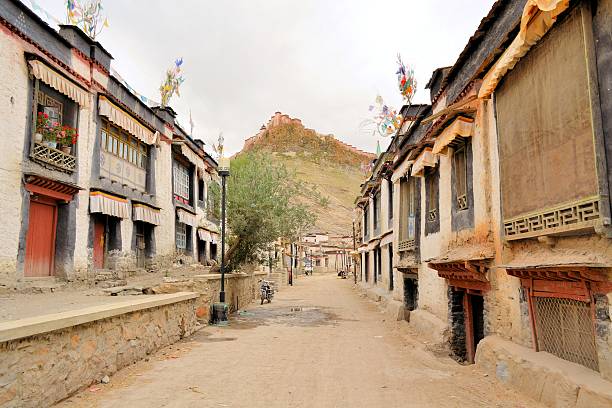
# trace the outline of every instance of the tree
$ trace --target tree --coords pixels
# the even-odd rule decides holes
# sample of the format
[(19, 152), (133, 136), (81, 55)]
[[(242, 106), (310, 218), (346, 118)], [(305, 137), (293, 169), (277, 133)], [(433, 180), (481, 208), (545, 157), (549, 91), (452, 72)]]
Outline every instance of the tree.
[(231, 171), (227, 184), (227, 224), (231, 232), (229, 242), (230, 246), (226, 256), (228, 271), (236, 269), (240, 264), (257, 260), (258, 251), (266, 251), (269, 244), (280, 238), (295, 239), (306, 229), (314, 224), (316, 216), (303, 205), (298, 202), (297, 198), (302, 192), (303, 186), (285, 166), (275, 161), (273, 155), (261, 153), (242, 153), (231, 161)]

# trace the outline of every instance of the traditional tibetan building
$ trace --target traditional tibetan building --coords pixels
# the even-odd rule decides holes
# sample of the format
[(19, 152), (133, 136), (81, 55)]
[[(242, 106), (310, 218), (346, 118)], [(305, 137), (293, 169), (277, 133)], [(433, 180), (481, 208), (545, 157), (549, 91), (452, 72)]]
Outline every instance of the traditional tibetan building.
[[(216, 162), (204, 151), (202, 143), (194, 140), (178, 127), (171, 107), (149, 107), (111, 72), (112, 56), (101, 44), (91, 39), (74, 26), (61, 25), (57, 32), (19, 1), (11, 0), (0, 3), (0, 48), (3, 60), (0, 93), (7, 102), (0, 107), (0, 114), (5, 118), (3, 130), (3, 170), (0, 174), (2, 197), (0, 209), (6, 220), (0, 225), (0, 284), (6, 287), (24, 286), (33, 278), (70, 281), (90, 279), (100, 274), (114, 276), (126, 271), (153, 270), (169, 266), (186, 256), (204, 263), (215, 257), (216, 221), (208, 217), (210, 206), (206, 201), (207, 187), (216, 183)], [(64, 134), (54, 134), (44, 129), (56, 125), (64, 128)], [(172, 170), (179, 161), (188, 167), (187, 174)], [(192, 227), (187, 238), (182, 224)]]
[[(361, 283), (370, 292), (379, 286), (377, 249), (385, 231), (376, 228), (385, 223), (387, 215), (375, 209), (389, 173), (394, 193), (393, 264), (396, 286), (382, 295), (403, 304), (405, 318), (422, 336), (445, 347), (458, 361), (481, 364), (504, 381), (538, 395), (536, 388), (520, 382), (525, 375), (544, 387), (548, 360), (563, 368), (567, 381), (579, 383), (578, 375), (588, 375), (592, 384), (612, 379), (611, 305), (612, 301), (612, 239), (610, 198), (612, 143), (612, 85), (610, 25), (612, 18), (612, 1), (548, 0), (496, 1), (453, 66), (436, 69), (427, 85), (432, 105), (404, 107), (405, 122), (386, 151), (375, 164), (372, 176), (364, 183), (361, 196), (356, 200), (362, 232)], [(547, 361), (535, 357), (545, 352)], [(517, 361), (527, 361), (519, 369)]]

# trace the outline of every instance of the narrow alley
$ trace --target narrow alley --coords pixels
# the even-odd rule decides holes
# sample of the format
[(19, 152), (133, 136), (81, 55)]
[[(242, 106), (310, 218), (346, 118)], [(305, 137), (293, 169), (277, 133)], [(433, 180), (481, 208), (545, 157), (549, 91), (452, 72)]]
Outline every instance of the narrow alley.
[(159, 351), (148, 359), (127, 367), (111, 377), (108, 384), (95, 385), (59, 404), (60, 408), (77, 407), (402, 407), (531, 407), (540, 405), (517, 395), (473, 365), (464, 366), (439, 353), (428, 351), (427, 346), (411, 335), (407, 323), (388, 322), (375, 304), (360, 295), (350, 280), (342, 280), (333, 275), (316, 275), (300, 279), (293, 288), (287, 288), (278, 293), (271, 304), (252, 303), (248, 309), (235, 316), (227, 327), (205, 327), (187, 339)]

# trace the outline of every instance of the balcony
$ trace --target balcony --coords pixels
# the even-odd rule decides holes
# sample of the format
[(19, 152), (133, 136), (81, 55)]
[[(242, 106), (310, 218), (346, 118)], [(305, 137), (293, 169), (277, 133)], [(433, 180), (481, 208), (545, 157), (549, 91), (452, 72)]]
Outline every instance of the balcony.
[(35, 142), (31, 154), (31, 158), (37, 161), (54, 166), (63, 171), (71, 173), (76, 169), (76, 157), (65, 153), (57, 149), (49, 147), (43, 144)]

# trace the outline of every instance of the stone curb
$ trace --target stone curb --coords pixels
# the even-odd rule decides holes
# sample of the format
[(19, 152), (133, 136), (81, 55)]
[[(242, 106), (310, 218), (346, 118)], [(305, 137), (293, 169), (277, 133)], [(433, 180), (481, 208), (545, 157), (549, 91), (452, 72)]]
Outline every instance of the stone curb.
[(198, 294), (193, 292), (177, 292), (179, 293), (147, 296), (142, 296), (137, 299), (132, 299), (125, 302), (89, 307), (76, 310), (57, 313), (21, 319), (0, 323), (0, 342), (5, 342), (62, 329), (124, 314), (198, 298)]

